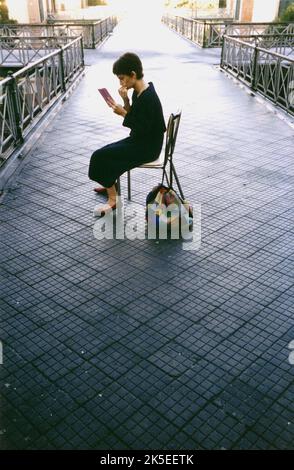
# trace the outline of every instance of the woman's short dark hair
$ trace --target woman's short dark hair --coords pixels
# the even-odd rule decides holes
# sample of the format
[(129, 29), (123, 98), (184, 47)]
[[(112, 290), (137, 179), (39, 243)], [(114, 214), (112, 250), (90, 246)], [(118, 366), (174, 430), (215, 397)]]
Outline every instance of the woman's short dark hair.
[(119, 75), (126, 75), (130, 76), (132, 72), (135, 72), (136, 74), (137, 79), (142, 79), (144, 75), (143, 72), (143, 68), (142, 63), (140, 59), (137, 55), (133, 53), (127, 52), (117, 59), (113, 65), (113, 73), (118, 76)]

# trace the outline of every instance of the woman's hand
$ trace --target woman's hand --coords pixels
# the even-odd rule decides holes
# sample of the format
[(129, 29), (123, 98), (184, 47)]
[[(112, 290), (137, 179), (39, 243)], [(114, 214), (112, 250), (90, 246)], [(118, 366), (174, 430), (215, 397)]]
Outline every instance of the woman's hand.
[(112, 108), (114, 113), (120, 115), (124, 117), (126, 116), (127, 112), (121, 105), (111, 100), (108, 100), (107, 102), (110, 107)]
[(121, 96), (124, 101), (127, 100), (128, 100), (128, 92), (127, 94), (128, 90), (127, 87), (122, 87), (124, 86), (120, 87), (118, 91), (120, 96)]

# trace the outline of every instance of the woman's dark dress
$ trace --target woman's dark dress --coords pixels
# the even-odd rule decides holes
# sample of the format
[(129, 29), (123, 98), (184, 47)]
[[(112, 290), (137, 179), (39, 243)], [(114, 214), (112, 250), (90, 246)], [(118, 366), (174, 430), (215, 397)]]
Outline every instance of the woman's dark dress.
[(92, 154), (89, 167), (89, 178), (99, 183), (105, 187), (111, 187), (115, 182), (119, 176), (125, 172), (142, 164), (156, 160), (159, 156), (162, 148), (164, 133), (166, 129), (161, 103), (152, 82), (149, 82), (149, 85), (138, 98), (135, 91), (133, 92), (131, 109), (125, 117), (122, 125), (131, 129), (129, 137), (103, 147), (97, 150)]

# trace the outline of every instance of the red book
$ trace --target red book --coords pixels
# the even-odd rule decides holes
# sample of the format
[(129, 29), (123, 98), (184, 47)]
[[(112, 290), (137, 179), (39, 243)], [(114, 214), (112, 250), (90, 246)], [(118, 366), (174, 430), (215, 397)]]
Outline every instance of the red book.
[(113, 102), (114, 102), (114, 100), (106, 88), (100, 88), (102, 89), (98, 89), (98, 90), (104, 99), (109, 106), (109, 104), (107, 102), (109, 100)]

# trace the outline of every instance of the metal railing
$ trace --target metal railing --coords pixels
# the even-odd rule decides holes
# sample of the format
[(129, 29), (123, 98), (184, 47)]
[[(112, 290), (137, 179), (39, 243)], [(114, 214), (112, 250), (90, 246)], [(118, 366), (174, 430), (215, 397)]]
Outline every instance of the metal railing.
[(0, 37), (3, 36), (36, 37), (46, 36), (53, 37), (53, 36), (60, 37), (64, 36), (75, 37), (82, 35), (85, 48), (95, 48), (108, 34), (112, 32), (117, 23), (117, 19), (114, 15), (101, 20), (82, 20), (60, 21), (55, 20), (47, 24), (4, 24), (0, 25)]
[[(272, 50), (266, 49), (244, 41), (243, 37), (239, 38), (232, 37), (224, 36), (221, 60), (221, 68), (233, 75), (252, 89), (270, 100), (290, 114), (294, 116), (294, 57), (286, 56)], [(293, 35), (292, 37), (292, 52), (293, 50)], [(272, 43), (271, 48), (275, 47)], [(280, 45), (275, 46), (279, 49)]]
[(70, 85), (84, 69), (83, 44), (82, 36), (72, 40), (69, 44), (60, 47), (58, 51), (52, 52), (39, 60), (23, 68), (0, 82), (0, 158), (2, 163), (12, 154), (16, 147), (22, 144), (24, 139), (31, 130), (58, 99), (62, 95), (63, 95)]
[(11, 66), (24, 66), (47, 55), (55, 50), (57, 50), (73, 41), (76, 37), (46, 37), (42, 36), (38, 37), (5, 36), (1, 36), (0, 41), (0, 66), (10, 67)]
[(227, 25), (232, 23), (233, 19), (229, 18), (225, 19), (212, 19), (208, 18), (203, 20), (199, 20), (191, 19), (180, 16), (163, 15), (162, 22), (168, 26), (168, 27), (194, 42), (202, 47), (221, 47), (222, 36), (225, 32)]
[(224, 34), (225, 35), (234, 36), (246, 35), (246, 36), (258, 34), (293, 34), (294, 30), (294, 24), (282, 23), (234, 23), (234, 20), (230, 18), (222, 19), (214, 19), (210, 18), (199, 20), (191, 19), (179, 16), (164, 15), (162, 18), (162, 22), (170, 28), (204, 48), (221, 47)]
[(180, 10), (177, 8), (173, 8), (169, 7), (165, 8), (163, 14), (167, 15), (176, 16), (181, 16), (190, 19), (202, 20), (207, 19), (214, 19), (212, 20), (218, 19), (222, 21), (227, 18), (234, 20), (233, 12), (229, 9), (225, 8), (211, 8), (208, 10), (200, 6), (198, 1), (197, 9), (196, 6), (197, 0), (194, 0), (194, 8), (186, 8), (181, 7)]
[(270, 34), (274, 35), (287, 34), (294, 34), (294, 23), (287, 24), (289, 23), (233, 23), (235, 24), (228, 25), (226, 29), (225, 34), (229, 36), (244, 36), (259, 35)]
[(267, 34), (259, 35), (254, 35), (246, 36), (244, 35), (240, 36), (236, 36), (236, 38), (241, 40), (249, 44), (272, 51), (273, 52), (278, 53), (285, 56), (292, 56), (294, 52), (294, 34)]

